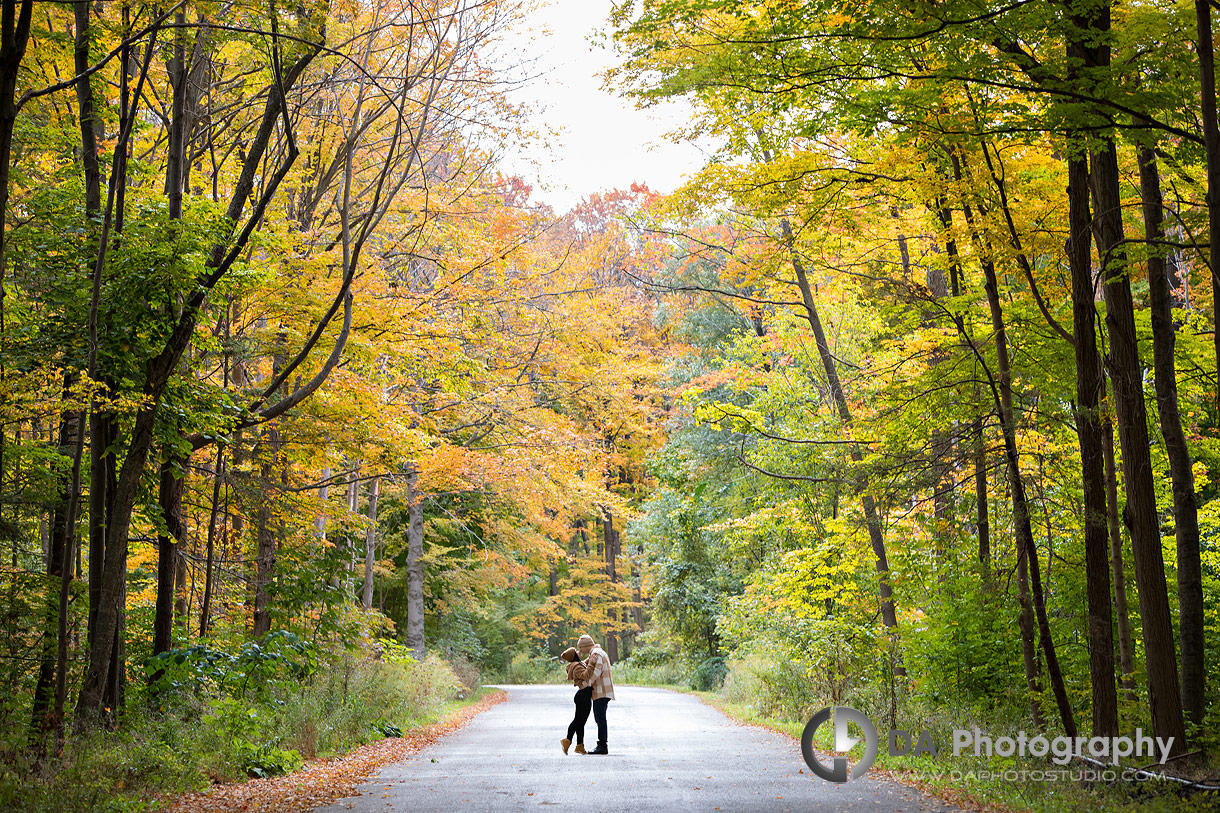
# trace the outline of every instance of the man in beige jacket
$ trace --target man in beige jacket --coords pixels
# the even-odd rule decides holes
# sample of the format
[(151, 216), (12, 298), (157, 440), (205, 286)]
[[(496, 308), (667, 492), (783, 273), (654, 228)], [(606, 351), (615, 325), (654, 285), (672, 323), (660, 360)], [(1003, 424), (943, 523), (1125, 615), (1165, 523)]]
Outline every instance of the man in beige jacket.
[(579, 685), (583, 688), (592, 686), (592, 711), (597, 724), (598, 740), (596, 748), (588, 753), (604, 755), (608, 754), (607, 739), (607, 720), (606, 716), (608, 704), (614, 697), (614, 692), (611, 673), (611, 663), (609, 657), (601, 647), (595, 643), (591, 636), (585, 634), (578, 639), (577, 647), (585, 661), (583, 681)]

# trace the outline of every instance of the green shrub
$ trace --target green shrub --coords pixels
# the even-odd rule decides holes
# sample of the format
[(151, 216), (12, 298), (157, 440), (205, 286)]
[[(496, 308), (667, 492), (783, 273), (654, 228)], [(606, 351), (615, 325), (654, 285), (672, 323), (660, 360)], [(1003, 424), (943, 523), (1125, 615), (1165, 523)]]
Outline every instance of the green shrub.
[(682, 686), (688, 683), (687, 672), (675, 661), (653, 665), (637, 665), (634, 659), (629, 659), (613, 666), (613, 679), (616, 684), (625, 685), (656, 686)]
[(746, 706), (759, 714), (791, 722), (807, 720), (818, 708), (828, 704), (800, 665), (783, 659), (765, 658), (759, 655), (752, 655), (729, 661), (721, 692), (728, 701)]
[(691, 674), (690, 683), (691, 688), (700, 691), (709, 691), (717, 689), (723, 685), (727, 671), (725, 658), (718, 656), (703, 659)]
[(431, 655), (418, 662), (402, 649), (385, 648), (380, 659), (339, 659), (319, 670), (312, 680), (295, 693), (285, 693), (278, 711), (283, 742), (298, 750), (307, 758), (346, 750), (383, 735), (383, 727), (388, 724), (404, 729), (434, 716), (464, 688), (455, 673), (439, 656)]
[(563, 664), (556, 658), (540, 654), (518, 653), (511, 659), (503, 677), (503, 682), (511, 684), (559, 684), (566, 681), (566, 672)]
[(282, 749), (268, 743), (256, 745), (248, 742), (237, 743), (238, 754), (243, 771), (251, 778), (264, 778), (287, 774), (299, 769), (303, 763), (300, 753), (295, 750)]
[[(454, 671), (436, 654), (418, 661), (391, 645), (381, 648), (380, 657), (341, 655), (307, 662), (313, 667), (295, 679), (276, 677), (290, 673), (277, 643), (247, 657), (249, 680), (197, 680), (199, 657), (193, 663), (189, 655), (166, 666), (167, 680), (179, 682), (160, 697), (163, 710), (152, 714), (132, 707), (120, 730), (70, 737), (56, 758), (42, 758), (25, 743), (25, 731), (7, 732), (0, 742), (0, 810), (121, 811), (144, 809), (153, 798), (204, 788), (210, 783), (289, 773), (299, 768), (305, 758), (341, 752), (384, 736), (397, 736), (414, 725), (433, 720), (465, 688)], [(231, 668), (237, 659), (213, 658), (209, 662)]]

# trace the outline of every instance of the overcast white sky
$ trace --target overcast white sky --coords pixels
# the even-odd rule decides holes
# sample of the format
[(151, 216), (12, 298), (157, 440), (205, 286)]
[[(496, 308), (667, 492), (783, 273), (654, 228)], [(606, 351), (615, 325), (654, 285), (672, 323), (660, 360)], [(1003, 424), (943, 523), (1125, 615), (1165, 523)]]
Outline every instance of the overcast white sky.
[(660, 192), (670, 192), (688, 175), (695, 173), (704, 163), (704, 154), (693, 144), (674, 144), (663, 135), (684, 123), (686, 105), (675, 103), (637, 111), (632, 102), (604, 89), (598, 73), (614, 62), (613, 49), (591, 43), (589, 35), (605, 27), (612, 0), (550, 0), (507, 35), (502, 49), (510, 53), (509, 60), (536, 60), (529, 72), (537, 77), (513, 94), (513, 99), (539, 108), (539, 130), (558, 130), (558, 137), (505, 157), (505, 171), (520, 175), (535, 186), (534, 200), (547, 202), (561, 213), (592, 192), (625, 187), (639, 181)]

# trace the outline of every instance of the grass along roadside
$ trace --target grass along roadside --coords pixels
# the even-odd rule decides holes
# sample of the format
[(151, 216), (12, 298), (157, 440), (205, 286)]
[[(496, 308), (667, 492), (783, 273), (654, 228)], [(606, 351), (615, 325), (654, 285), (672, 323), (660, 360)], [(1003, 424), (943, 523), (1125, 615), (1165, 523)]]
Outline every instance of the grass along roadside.
[(216, 786), (206, 792), (186, 794), (172, 801), (167, 808), (170, 813), (176, 813), (261, 810), (293, 813), (308, 811), (341, 798), (356, 795), (358, 785), (381, 767), (404, 760), (441, 737), (459, 729), (480, 713), (508, 698), (504, 691), (480, 689), (468, 699), (446, 703), (437, 716), (437, 722), (421, 725), (404, 732), (401, 737), (391, 737), (365, 744), (340, 757), (310, 760), (298, 771), (282, 776)]
[[(125, 716), (116, 730), (95, 729), (71, 736), (54, 752), (30, 746), (25, 727), (0, 726), (0, 811), (123, 812), (162, 810), (184, 794), (244, 782), (248, 778), (295, 774), (305, 763), (350, 753), (360, 747), (437, 723), (474, 700), (462, 702), (479, 679), (473, 673), (461, 678), (449, 664), (433, 653), (422, 661), (385, 651), (380, 658), (328, 653), (307, 676), (279, 672), (212, 685), (192, 681), (190, 671), (162, 696), (157, 708)], [(147, 697), (130, 702), (147, 704)]]
[[(879, 754), (869, 773), (913, 787), (924, 793), (965, 809), (1003, 813), (1026, 811), (1033, 813), (1062, 813), (1066, 811), (1105, 810), (1126, 813), (1208, 811), (1220, 809), (1220, 800), (1207, 793), (1184, 798), (1174, 795), (1171, 790), (1133, 783), (1097, 784), (1090, 786), (1066, 779), (1013, 781), (1002, 776), (1003, 772), (1028, 770), (1032, 772), (1059, 767), (1033, 759), (973, 757), (965, 755), (954, 757), (948, 743), (941, 743), (942, 753), (936, 757), (890, 757), (885, 746), (885, 732), (879, 732)], [(675, 690), (690, 693), (738, 722), (765, 728), (799, 741), (806, 721), (795, 721), (762, 715), (747, 704), (727, 700), (715, 692), (697, 692), (672, 685)], [(819, 743), (828, 750), (831, 744), (828, 738)]]

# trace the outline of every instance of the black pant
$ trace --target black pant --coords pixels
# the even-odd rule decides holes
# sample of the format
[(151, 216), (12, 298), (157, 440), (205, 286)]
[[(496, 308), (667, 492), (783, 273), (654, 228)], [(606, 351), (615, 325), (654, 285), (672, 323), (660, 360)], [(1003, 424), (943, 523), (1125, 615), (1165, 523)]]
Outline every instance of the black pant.
[(606, 717), (607, 709), (610, 698), (606, 697), (592, 701), (592, 709), (595, 720), (597, 724), (598, 736), (598, 743), (603, 744), (608, 742), (607, 737), (607, 721)]
[(575, 734), (577, 744), (584, 744), (584, 727), (590, 712), (593, 688), (591, 686), (579, 690), (574, 694), (575, 715), (568, 728), (567, 739), (571, 740)]

